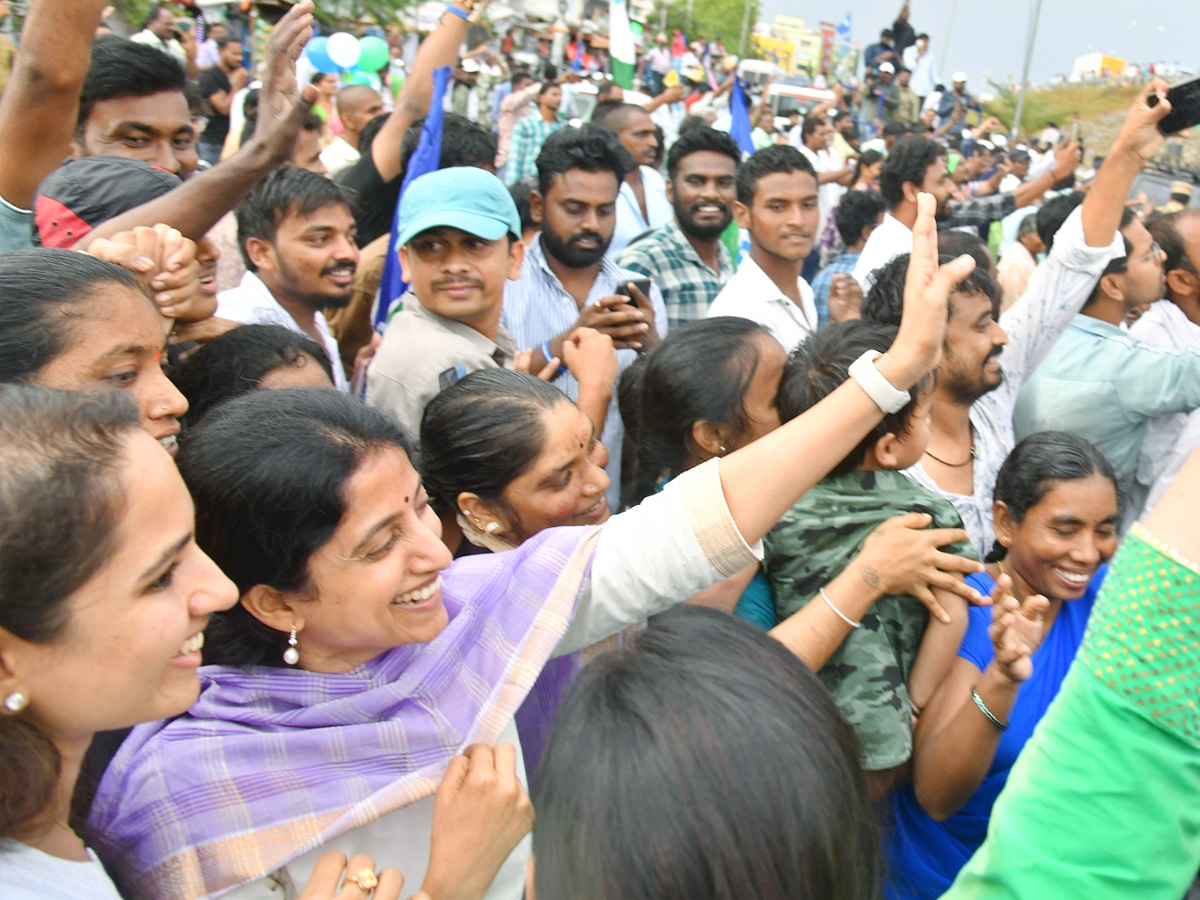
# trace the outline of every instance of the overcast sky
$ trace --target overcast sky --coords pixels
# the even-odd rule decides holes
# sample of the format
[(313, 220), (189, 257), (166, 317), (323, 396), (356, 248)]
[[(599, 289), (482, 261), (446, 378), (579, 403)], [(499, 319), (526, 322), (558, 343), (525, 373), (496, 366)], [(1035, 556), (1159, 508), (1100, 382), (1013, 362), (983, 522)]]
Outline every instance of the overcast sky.
[[(1039, 28), (1030, 70), (1031, 78), (1040, 81), (1069, 72), (1074, 57), (1095, 51), (1108, 53), (1139, 64), (1154, 61), (1176, 64), (1195, 69), (1200, 66), (1200, 49), (1195, 38), (1200, 34), (1200, 1), (1186, 0), (1164, 3), (1148, 3), (1135, 0), (1043, 0)], [(966, 71), (977, 89), (985, 72), (1001, 80), (1020, 77), (1032, 0), (910, 0), (910, 21), (917, 30), (929, 33), (937, 62), (945, 61), (941, 74), (946, 78), (959, 69)], [(769, 22), (777, 12), (805, 17), (814, 30), (820, 21), (839, 22), (848, 10), (852, 13), (853, 39), (866, 45), (878, 39), (878, 32), (892, 22), (900, 6), (899, 0), (762, 0), (761, 20)], [(957, 6), (952, 25), (949, 16), (953, 5)]]

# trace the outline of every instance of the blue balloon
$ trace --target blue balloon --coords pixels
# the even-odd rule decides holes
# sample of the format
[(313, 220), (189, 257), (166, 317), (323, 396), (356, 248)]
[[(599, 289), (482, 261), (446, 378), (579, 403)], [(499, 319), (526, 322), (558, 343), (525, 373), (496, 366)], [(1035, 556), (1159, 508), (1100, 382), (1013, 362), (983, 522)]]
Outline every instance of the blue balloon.
[(327, 49), (329, 38), (325, 36), (319, 36), (310, 40), (306, 47), (305, 54), (310, 62), (317, 71), (328, 74), (339, 72), (339, 66), (329, 57)]

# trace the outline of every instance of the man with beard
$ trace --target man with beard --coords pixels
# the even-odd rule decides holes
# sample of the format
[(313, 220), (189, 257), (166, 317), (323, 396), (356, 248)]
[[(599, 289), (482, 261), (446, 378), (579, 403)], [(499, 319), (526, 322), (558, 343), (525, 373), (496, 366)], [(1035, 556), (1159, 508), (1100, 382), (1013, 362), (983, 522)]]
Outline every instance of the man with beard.
[(872, 273), (898, 255), (911, 253), (913, 243), (911, 230), (916, 217), (917, 193), (924, 192), (932, 194), (937, 202), (939, 229), (985, 226), (1010, 214), (1016, 209), (1036, 202), (1045, 192), (1074, 172), (1080, 161), (1079, 144), (1062, 143), (1056, 150), (1054, 167), (1035, 178), (1025, 182), (1012, 192), (999, 193), (954, 204), (948, 203), (954, 184), (946, 166), (945, 148), (935, 140), (921, 136), (912, 136), (898, 140), (889, 154), (880, 175), (880, 191), (889, 207), (883, 223), (871, 236), (864, 248), (853, 274), (866, 293), (873, 283)]
[[(626, 173), (621, 147), (608, 130), (591, 124), (578, 129), (565, 128), (548, 137), (537, 159), (538, 187), (531, 194), (531, 215), (540, 225), (540, 236), (528, 247), (519, 278), (506, 286), (501, 324), (513, 335), (519, 346), (534, 348), (530, 371), (540, 372), (551, 359), (563, 359), (563, 344), (575, 329), (588, 326), (612, 337), (622, 372), (631, 365), (639, 353), (653, 349), (667, 330), (667, 316), (659, 290), (652, 282), (648, 295), (632, 283), (644, 276), (619, 267), (607, 254), (614, 230), (619, 189)], [(609, 501), (615, 508), (619, 498), (623, 428), (614, 391), (601, 438), (609, 453)], [(578, 403), (579, 385), (575, 378), (562, 370), (553, 382)]]
[(769, 331), (789, 353), (819, 326), (812, 289), (802, 276), (803, 265), (811, 252), (819, 227), (818, 176), (810, 161), (792, 145), (774, 145), (758, 152), (743, 163), (737, 175), (737, 198), (733, 210), (739, 226), (750, 231), (750, 251), (710, 307), (708, 316), (736, 316), (756, 321)]
[(659, 146), (655, 123), (643, 108), (632, 104), (619, 103), (607, 105), (593, 113), (592, 122), (611, 131), (631, 157), (633, 164), (621, 185), (617, 203), (615, 228), (608, 252), (613, 259), (634, 239), (669, 222), (671, 217), (671, 204), (668, 199), (665, 182), (655, 165)]
[[(942, 493), (956, 506), (977, 549), (984, 554), (992, 551), (995, 540), (992, 518), (993, 497), (998, 470), (1016, 444), (1013, 416), (1018, 393), (1094, 291), (1110, 261), (1126, 255), (1125, 240), (1119, 230), (1127, 196), (1137, 172), (1165, 142), (1156, 124), (1165, 114), (1161, 103), (1151, 108), (1146, 99), (1152, 91), (1164, 100), (1167, 85), (1157, 80), (1144, 90), (1130, 111), (1110, 153), (1081, 206), (1069, 214), (1048, 241), (1047, 259), (1035, 270), (1025, 294), (1003, 314), (999, 313), (1000, 292), (988, 274), (977, 271), (952, 294), (942, 360), (938, 367), (929, 443), (920, 462), (906, 471), (920, 483)], [(862, 318), (889, 324), (899, 324), (908, 257), (904, 254), (876, 272), (876, 280), (863, 304)], [(1089, 401), (1076, 401), (1079, 410), (1093, 417), (1113, 416), (1114, 411)], [(1090, 373), (1081, 370), (1063, 403), (1069, 406), (1077, 386), (1085, 385)]]
[(1076, 433), (1093, 443), (1113, 465), (1121, 489), (1131, 494), (1142, 444), (1150, 423), (1162, 416), (1189, 413), (1200, 406), (1200, 346), (1191, 345), (1178, 353), (1141, 341), (1120, 326), (1131, 308), (1161, 299), (1166, 288), (1163, 250), (1133, 212), (1127, 209), (1121, 227), (1126, 253), (1108, 264), (1086, 303), (1021, 392), (1014, 413), (1014, 426), (1018, 439), (1030, 433), (1051, 428)]
[(340, 358), (338, 346), (322, 311), (344, 307), (350, 301), (352, 284), (359, 256), (354, 215), (339, 187), (328, 179), (304, 169), (286, 165), (270, 173), (237, 208), (238, 244), (248, 269), (239, 286), (218, 295), (218, 317), (239, 322), (282, 325), (316, 340), (326, 348), (339, 390), (350, 389)]
[(729, 252), (720, 237), (732, 219), (740, 151), (730, 134), (704, 126), (685, 131), (668, 153), (667, 195), (674, 208), (675, 217), (662, 227), (627, 247), (618, 257), (619, 266), (651, 279), (661, 290), (670, 328), (704, 317), (713, 300), (734, 273)]

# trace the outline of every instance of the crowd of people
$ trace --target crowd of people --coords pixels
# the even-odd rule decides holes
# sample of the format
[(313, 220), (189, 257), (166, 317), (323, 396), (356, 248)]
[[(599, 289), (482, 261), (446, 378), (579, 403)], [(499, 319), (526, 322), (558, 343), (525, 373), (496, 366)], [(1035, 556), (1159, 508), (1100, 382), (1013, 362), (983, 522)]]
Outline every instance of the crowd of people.
[[(600, 62), (531, 71), (468, 39), (483, 6), (455, 0), (423, 42), (398, 92), (296, 69), (315, 28), (312, 0), (282, 13), (253, 76), (240, 41), (223, 28), (201, 45), (172, 8), (158, 6), (131, 40), (102, 32), (103, 0), (32, 0), (0, 108), (0, 895), (6, 899), (607, 900), (1042, 898), (1181, 900), (1200, 867), (1200, 536), (1192, 519), (1200, 475), (1200, 220), (1185, 204), (1159, 212), (1126, 203), (1138, 171), (1162, 148), (1167, 85), (1153, 80), (1136, 99), (1098, 171), (1077, 181), (1081, 148), (1069, 139), (1010, 146), (956, 76), (940, 91), (926, 37), (901, 16), (866, 53), (867, 85), (783, 118), (764, 95), (747, 111), (735, 76), (670, 83), (663, 36), (643, 59), (651, 100), (636, 104), (605, 78), (585, 124), (568, 123), (563, 101)], [(406, 288), (389, 298), (394, 265)]]

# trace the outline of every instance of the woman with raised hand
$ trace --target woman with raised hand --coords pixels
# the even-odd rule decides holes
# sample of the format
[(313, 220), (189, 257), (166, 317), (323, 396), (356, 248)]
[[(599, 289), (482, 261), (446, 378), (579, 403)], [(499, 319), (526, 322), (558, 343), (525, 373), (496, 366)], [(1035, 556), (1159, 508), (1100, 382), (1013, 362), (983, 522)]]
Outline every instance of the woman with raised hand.
[[(698, 609), (664, 615), (625, 648), (596, 660), (569, 689), (545, 752), (536, 800), (539, 815), (526, 897), (544, 900), (724, 900), (731, 897), (786, 897), (790, 900), (872, 900), (881, 896), (882, 860), (855, 741), (810, 672), (746, 625)], [(1054, 701), (1020, 754), (991, 813), (987, 838), (941, 899), (1179, 900), (1200, 866), (1200, 718), (1195, 700), (1200, 671), (1200, 532), (1195, 527), (1195, 502), (1200, 493), (1200, 456), (1196, 452), (1153, 515), (1134, 527), (1110, 567), (1076, 658)], [(1032, 594), (1019, 603), (1011, 595), (997, 606), (995, 636), (1006, 667), (1037, 653), (1026, 626), (1044, 621), (1049, 601)], [(994, 728), (980, 709), (969, 709)]]
[(1112, 562), (1077, 656), (1053, 703), (1009, 774), (1007, 786), (993, 808), (986, 841), (958, 877), (943, 900), (995, 900), (1049, 897), (1086, 900), (1174, 900), (1184, 894), (1200, 863), (1200, 714), (1196, 699), (1200, 675), (1200, 533), (1196, 526), (1196, 505), (1200, 492), (1200, 453), (1194, 453), (1166, 495), (1145, 520), (1134, 525)]
[[(110, 864), (148, 897), (202, 897), (229, 890), (233, 898), (289, 896), (321, 848), (369, 848), (423, 882), (435, 786), (452, 756), (468, 743), (506, 741), (520, 747), (512, 717), (548, 659), (580, 649), (753, 564), (757, 542), (791, 504), (849, 452), (939, 360), (949, 291), (974, 265), (966, 258), (938, 269), (932, 197), (922, 197), (904, 321), (887, 356), (865, 362), (857, 376), (812, 410), (736, 452), (679, 476), (658, 495), (600, 526), (545, 529), (512, 550), (452, 562), (401, 433), (389, 419), (329, 391), (252, 392), (211, 412), (184, 445), (180, 468), (198, 506), (198, 541), (237, 583), (241, 602), (213, 623), (203, 697), (183, 718), (135, 730), (105, 773), (89, 821)], [(529, 843), (524, 841), (504, 863), (486, 896), (519, 898)]]
[(890, 867), (886, 894), (891, 898), (937, 898), (985, 839), (992, 808), (1006, 783), (1015, 761), (1054, 699), (1079, 649), (1094, 603), (1117, 545), (1118, 494), (1112, 467), (1086, 439), (1062, 432), (1039, 432), (1019, 443), (1000, 469), (995, 490), (994, 527), (998, 540), (985, 573), (968, 577), (981, 592), (995, 597), (993, 610), (973, 609), (956, 662), (925, 708), (915, 733), (913, 781), (892, 796), (894, 826), (889, 841)]

